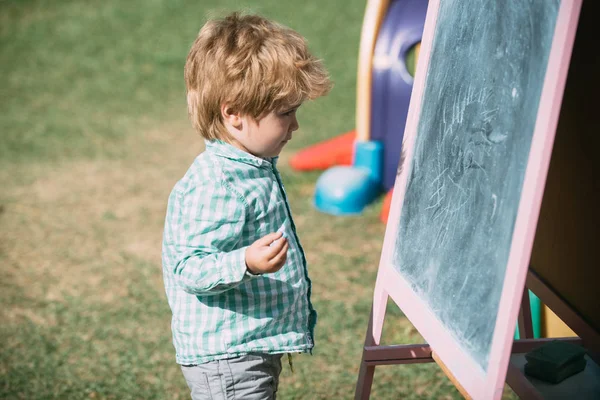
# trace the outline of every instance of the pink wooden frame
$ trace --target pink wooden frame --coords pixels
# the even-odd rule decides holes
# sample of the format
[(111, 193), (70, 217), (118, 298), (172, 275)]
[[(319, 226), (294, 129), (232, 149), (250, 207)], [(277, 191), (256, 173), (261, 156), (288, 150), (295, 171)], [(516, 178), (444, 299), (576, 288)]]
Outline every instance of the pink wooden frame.
[[(559, 10), (528, 161), (513, 236), (486, 373), (449, 333), (391, 263), (398, 227), (396, 223), (388, 223), (375, 288), (371, 321), (365, 342), (365, 349), (371, 347), (371, 351), (364, 354), (374, 354), (372, 346), (379, 346), (388, 296), (394, 300), (425, 339), (448, 370), (454, 383), (465, 395), (478, 399), (501, 399), (510, 357), (514, 331), (522, 297), (554, 139), (581, 4), (581, 0), (562, 0)], [(426, 75), (428, 69), (440, 0), (430, 0), (424, 30), (420, 57), (410, 105), (405, 133), (406, 168), (396, 181), (388, 221), (399, 221), (415, 144)], [(355, 398), (368, 398), (374, 368), (366, 368), (362, 365)], [(408, 351), (426, 353), (425, 347), (416, 347), (412, 349), (394, 350), (401, 353)], [(414, 356), (410, 362), (430, 361), (431, 358)], [(371, 365), (377, 365), (377, 360), (369, 360)]]

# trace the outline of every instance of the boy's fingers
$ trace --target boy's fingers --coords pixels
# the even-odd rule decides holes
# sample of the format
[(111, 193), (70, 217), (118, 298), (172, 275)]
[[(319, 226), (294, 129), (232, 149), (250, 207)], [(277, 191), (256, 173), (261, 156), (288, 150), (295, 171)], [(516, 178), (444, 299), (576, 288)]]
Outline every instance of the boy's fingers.
[(284, 234), (281, 232), (273, 232), (259, 239), (258, 242), (261, 246), (269, 246), (273, 242), (282, 236)]
[(287, 258), (287, 253), (289, 246), (288, 242), (286, 240), (284, 244), (278, 253), (269, 261), (280, 268), (283, 265)]
[(287, 239), (285, 238), (280, 238), (276, 240), (270, 245), (268, 250), (269, 250), (267, 254), (268, 260), (270, 260), (277, 256), (281, 251), (283, 247), (287, 244)]
[(266, 258), (266, 262), (270, 263), (274, 262), (273, 261), (282, 250), (283, 247), (287, 244), (287, 240), (283, 238), (281, 238), (272, 243), (272, 245), (268, 247), (266, 252), (264, 254)]

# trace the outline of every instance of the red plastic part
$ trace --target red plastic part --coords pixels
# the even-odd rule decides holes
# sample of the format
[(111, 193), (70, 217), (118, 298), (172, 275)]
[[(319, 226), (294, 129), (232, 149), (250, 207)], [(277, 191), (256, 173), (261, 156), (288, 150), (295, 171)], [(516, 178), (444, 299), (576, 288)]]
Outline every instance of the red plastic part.
[(390, 210), (393, 191), (393, 189), (390, 189), (386, 195), (386, 196), (383, 203), (382, 209), (380, 215), (380, 220), (385, 224), (387, 224), (387, 220), (389, 215)]
[(292, 168), (299, 171), (324, 170), (337, 165), (352, 165), (352, 159), (354, 143), (356, 139), (356, 131), (354, 130), (338, 136), (337, 136), (301, 150), (292, 157), (289, 163)]

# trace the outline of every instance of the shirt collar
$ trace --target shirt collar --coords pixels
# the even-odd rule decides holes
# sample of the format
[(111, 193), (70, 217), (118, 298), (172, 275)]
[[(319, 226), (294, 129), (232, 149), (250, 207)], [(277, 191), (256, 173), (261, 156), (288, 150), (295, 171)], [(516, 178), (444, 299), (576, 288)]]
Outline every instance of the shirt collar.
[(263, 158), (257, 157), (221, 140), (205, 140), (206, 148), (207, 150), (216, 155), (222, 157), (235, 161), (241, 162), (258, 167), (275, 167), (279, 157), (272, 157)]

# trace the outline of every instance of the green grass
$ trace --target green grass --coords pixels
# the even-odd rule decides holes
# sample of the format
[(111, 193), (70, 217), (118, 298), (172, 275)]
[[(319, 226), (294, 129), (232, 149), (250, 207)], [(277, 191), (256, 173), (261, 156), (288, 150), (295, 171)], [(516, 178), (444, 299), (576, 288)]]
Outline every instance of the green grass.
[[(3, 306), (0, 311), (0, 399), (186, 399), (189, 392), (174, 359), (170, 330), (170, 314), (162, 287), (160, 245), (166, 201), (170, 189), (202, 147), (199, 139), (191, 130), (186, 118), (182, 71), (187, 50), (207, 15), (238, 9), (256, 11), (303, 32), (315, 53), (324, 60), (336, 85), (330, 96), (303, 107), (299, 115), (301, 129), (282, 156), (282, 171), (311, 270), (315, 306), (320, 315), (314, 356), (295, 357), (296, 373), (283, 369), (280, 399), (352, 399), (385, 227), (378, 220), (381, 203), (374, 204), (361, 217), (337, 218), (317, 213), (310, 203), (317, 173), (300, 174), (291, 170), (285, 161), (296, 149), (353, 129), (358, 43), (365, 2), (356, 0), (285, 2), (280, 0), (238, 1), (129, 0), (82, 1), (0, 0), (0, 295)], [(448, 399), (461, 397), (435, 364), (377, 367), (373, 392), (374, 399)], [(390, 304), (383, 338), (385, 343), (417, 343), (422, 339), (394, 304)]]
[(185, 55), (207, 15), (222, 14), (228, 10), (241, 9), (258, 12), (278, 20), (304, 33), (316, 54), (325, 59), (337, 86), (336, 91), (318, 107), (306, 107), (311, 118), (305, 118), (305, 131), (311, 132), (310, 137), (299, 140), (303, 144), (352, 128), (357, 47), (360, 26), (364, 5), (360, 2), (309, 2), (300, 8), (277, 0), (247, 1), (126, 1), (87, 1), (65, 0), (58, 2), (3, 0), (0, 4), (0, 79), (2, 84), (0, 160), (4, 161), (61, 160), (65, 158), (106, 156), (125, 157), (127, 152), (122, 146), (122, 139), (160, 121), (185, 118), (185, 101), (182, 74)]

